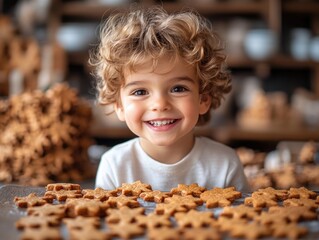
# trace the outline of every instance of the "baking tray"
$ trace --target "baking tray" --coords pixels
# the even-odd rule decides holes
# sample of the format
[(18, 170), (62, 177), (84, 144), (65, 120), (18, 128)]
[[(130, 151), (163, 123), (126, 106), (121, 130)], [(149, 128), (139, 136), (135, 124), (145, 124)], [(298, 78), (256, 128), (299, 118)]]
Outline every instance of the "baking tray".
[(14, 204), (13, 200), (15, 196), (26, 196), (33, 192), (39, 195), (43, 195), (45, 191), (45, 188), (33, 187), (28, 187), (16, 185), (5, 185), (0, 188), (0, 227), (1, 239), (12, 240), (19, 239), (20, 232), (15, 228), (15, 222), (21, 217), (26, 215), (26, 211), (18, 208)]
[[(0, 233), (1, 239), (12, 240), (18, 240), (20, 236), (21, 232), (15, 228), (15, 222), (20, 218), (26, 215), (26, 210), (19, 208), (14, 204), (13, 200), (15, 196), (26, 196), (31, 193), (35, 193), (38, 195), (42, 195), (46, 192), (44, 187), (29, 187), (17, 185), (5, 185), (0, 188)], [(308, 221), (300, 223), (300, 224), (308, 227), (309, 231), (308, 235), (302, 238), (308, 240), (319, 239), (319, 223), (318, 219), (313, 221)], [(151, 202), (146, 202), (140, 199), (139, 200), (140, 204), (145, 208), (145, 213), (147, 214), (153, 211), (155, 207), (155, 203)], [(197, 207), (197, 210), (202, 211), (211, 211), (215, 214), (213, 215), (217, 217), (222, 210), (222, 208), (215, 208), (207, 209), (204, 205)], [(250, 196), (250, 194), (243, 193), (241, 198), (236, 200), (232, 205), (233, 206), (241, 204), (244, 202), (244, 198)], [(61, 226), (61, 232), (64, 239), (69, 239), (65, 227)], [(85, 188), (93, 188), (92, 183), (88, 183), (80, 186), (84, 189)], [(222, 239), (229, 240), (238, 239), (226, 236)], [(138, 240), (146, 239), (143, 237), (133, 238)], [(104, 220), (100, 220), (103, 224), (103, 228), (107, 228), (104, 224)], [(263, 240), (269, 240), (274, 238), (260, 238)], [(319, 211), (317, 210), (317, 216)], [(282, 240), (285, 238), (279, 238)]]

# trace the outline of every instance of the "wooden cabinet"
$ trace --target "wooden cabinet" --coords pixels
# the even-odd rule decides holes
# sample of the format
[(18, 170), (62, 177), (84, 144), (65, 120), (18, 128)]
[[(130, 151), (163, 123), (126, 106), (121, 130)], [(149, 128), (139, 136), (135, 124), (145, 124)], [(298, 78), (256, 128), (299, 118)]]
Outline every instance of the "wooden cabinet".
[[(306, 76), (310, 82), (311, 90), (319, 99), (319, 62), (308, 60), (299, 61), (294, 59), (285, 50), (285, 44), (284, 40), (287, 32), (286, 23), (292, 19), (292, 22), (300, 17), (305, 19), (306, 25), (314, 35), (319, 35), (319, 1), (261, 0), (244, 1), (234, 0), (212, 1), (208, 4), (200, 4), (195, 1), (189, 1), (178, 0), (174, 1), (163, 1), (162, 5), (169, 13), (183, 8), (187, 5), (186, 2), (200, 13), (208, 17), (223, 19), (231, 18), (239, 15), (248, 18), (256, 18), (261, 20), (272, 30), (279, 36), (280, 45), (280, 49), (277, 54), (269, 59), (258, 61), (253, 60), (246, 57), (235, 57), (230, 55), (228, 62), (230, 69), (237, 69), (233, 72), (248, 71), (265, 79), (265, 74), (271, 77), (272, 70), (288, 71), (298, 70), (307, 72)], [(222, 141), (227, 142), (233, 140), (248, 140), (269, 141), (292, 140), (319, 140), (319, 131), (318, 127), (308, 128), (271, 128), (256, 130), (246, 130), (239, 127), (231, 120), (215, 128), (206, 127), (197, 129), (197, 133), (201, 135), (207, 135)], [(93, 21), (98, 22), (107, 17), (109, 13), (123, 10), (126, 6), (108, 6), (101, 4), (96, 1), (63, 1), (55, 0), (53, 13), (51, 17), (51, 27), (54, 32), (65, 21)], [(95, 125), (92, 129), (92, 134), (97, 137), (104, 138), (129, 138), (133, 136), (131, 132), (125, 127), (97, 128)], [(68, 53), (69, 63), (72, 65), (80, 65), (85, 66), (87, 63), (88, 55), (87, 51)], [(146, 0), (140, 0), (139, 3), (147, 5), (156, 4), (158, 1)], [(290, 85), (289, 80), (285, 84)]]

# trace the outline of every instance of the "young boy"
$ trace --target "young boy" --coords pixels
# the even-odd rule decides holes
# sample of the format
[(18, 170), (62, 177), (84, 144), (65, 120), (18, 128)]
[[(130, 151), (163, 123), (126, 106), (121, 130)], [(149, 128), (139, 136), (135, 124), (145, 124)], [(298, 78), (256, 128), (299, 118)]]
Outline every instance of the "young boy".
[(180, 183), (187, 184), (196, 183), (206, 188), (235, 186), (238, 191), (250, 191), (240, 162), (233, 149), (207, 138), (194, 136), (194, 127), (209, 121), (210, 109), (219, 107), (223, 96), (231, 91), (230, 75), (224, 68), (226, 58), (222, 52), (223, 48), (217, 35), (212, 29), (209, 22), (195, 13), (189, 11), (169, 15), (160, 6), (147, 9), (138, 9), (125, 13), (121, 13), (110, 16), (101, 30), (101, 40), (98, 48), (90, 62), (96, 68), (98, 97), (100, 104), (112, 104), (119, 119), (125, 121), (127, 125), (138, 137), (113, 147), (103, 155), (98, 170), (96, 178), (96, 187), (101, 187), (105, 189), (113, 189), (119, 187), (123, 183), (131, 183), (138, 180), (150, 184), (154, 190), (168, 191)]

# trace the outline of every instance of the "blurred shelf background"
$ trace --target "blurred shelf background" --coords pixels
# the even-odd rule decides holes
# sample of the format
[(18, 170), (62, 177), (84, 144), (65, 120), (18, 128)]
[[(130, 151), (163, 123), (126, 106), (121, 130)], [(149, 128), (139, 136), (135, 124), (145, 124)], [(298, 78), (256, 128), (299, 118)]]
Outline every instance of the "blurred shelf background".
[[(247, 144), (251, 147), (263, 148), (285, 140), (296, 140), (300, 141), (319, 140), (319, 1), (285, 0), (212, 0), (190, 1), (185, 0), (165, 1), (139, 0), (133, 2), (147, 6), (161, 3), (168, 12), (173, 12), (190, 7), (195, 9), (209, 19), (225, 41), (229, 68), (233, 75), (234, 91), (227, 98), (221, 109), (213, 113), (210, 125), (196, 129), (196, 134), (210, 137), (233, 146)], [(37, 70), (38, 74), (45, 64), (45, 57), (52, 56), (43, 50), (48, 45), (54, 46), (58, 44), (62, 50), (52, 61), (56, 72), (52, 74), (52, 67), (46, 72), (59, 77), (50, 81), (65, 81), (78, 90), (82, 97), (90, 101), (95, 118), (91, 128), (92, 137), (110, 145), (134, 136), (126, 127), (114, 118), (104, 114), (105, 109), (92, 104), (94, 97), (92, 70), (88, 65), (89, 50), (97, 43), (98, 24), (111, 13), (123, 11), (133, 1), (87, 1), (83, 0), (7, 1), (2, 0), (0, 4), (0, 14), (9, 18), (16, 31), (22, 39), (34, 39), (38, 42), (43, 58)], [(5, 98), (10, 95), (9, 75), (0, 63), (0, 77), (1, 97)], [(50, 86), (36, 83), (25, 88), (35, 88), (35, 86)], [(30, 13), (36, 14), (31, 18)], [(247, 44), (250, 40), (254, 44)], [(278, 93), (275, 98), (273, 93)]]

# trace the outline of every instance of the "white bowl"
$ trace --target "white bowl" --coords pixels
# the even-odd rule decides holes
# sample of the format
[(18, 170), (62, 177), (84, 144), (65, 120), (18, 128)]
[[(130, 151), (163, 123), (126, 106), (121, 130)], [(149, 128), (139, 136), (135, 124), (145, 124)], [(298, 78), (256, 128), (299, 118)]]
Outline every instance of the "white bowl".
[(96, 42), (97, 36), (97, 25), (89, 23), (72, 23), (68, 24), (65, 24), (60, 27), (58, 31), (56, 36), (58, 41), (65, 50), (70, 52), (75, 51), (80, 51), (85, 50), (90, 48), (90, 44), (92, 44)]
[(274, 32), (268, 29), (255, 29), (248, 31), (248, 32), (245, 38), (244, 43), (244, 48), (246, 53), (249, 58), (256, 60), (263, 60), (269, 58), (275, 54), (277, 50), (278, 46), (278, 41), (276, 36)]
[(301, 28), (295, 28), (291, 30), (290, 49), (291, 54), (294, 59), (299, 60), (307, 60), (309, 57), (309, 48), (311, 37), (311, 33), (309, 29)]
[(319, 36), (315, 36), (317, 37), (313, 37), (310, 43), (309, 50), (309, 54), (311, 59), (315, 61), (318, 61), (319, 63)]

